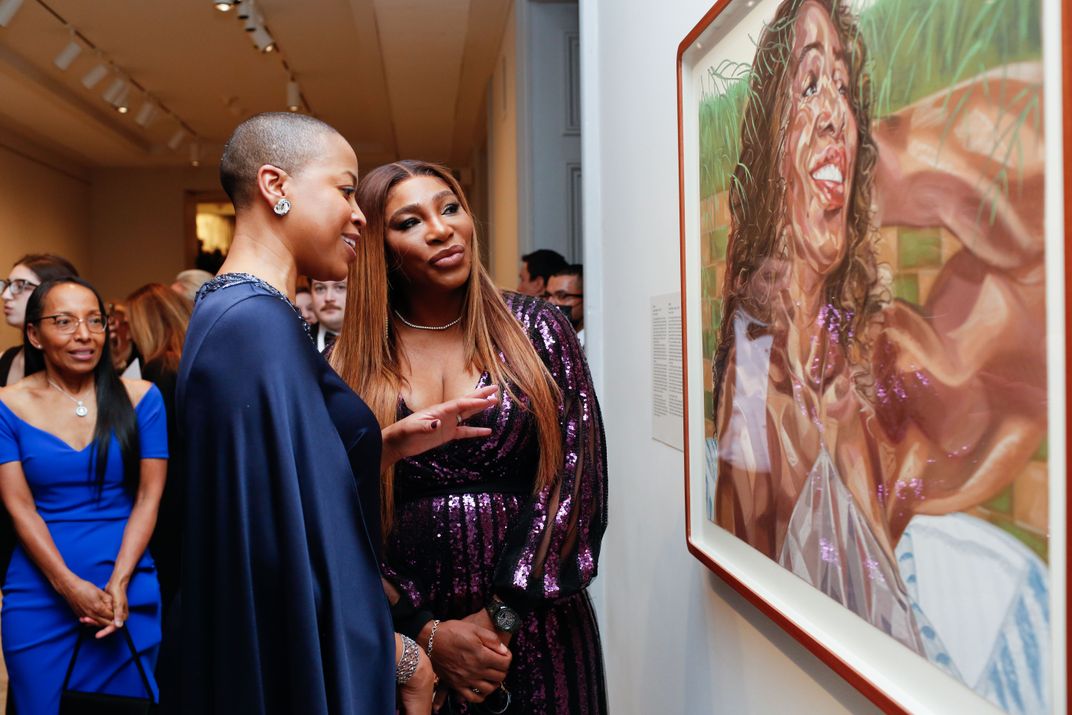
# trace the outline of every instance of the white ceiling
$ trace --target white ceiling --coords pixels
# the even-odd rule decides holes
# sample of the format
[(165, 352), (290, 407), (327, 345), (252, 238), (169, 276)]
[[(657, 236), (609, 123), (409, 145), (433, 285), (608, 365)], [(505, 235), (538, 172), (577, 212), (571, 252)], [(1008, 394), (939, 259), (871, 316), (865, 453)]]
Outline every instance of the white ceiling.
[(88, 90), (81, 78), (100, 61), (87, 47), (66, 72), (55, 67), (52, 60), (70, 40), (69, 32), (48, 8), (66, 20), (126, 74), (197, 133), (204, 163), (213, 162), (236, 122), (256, 112), (286, 109), (287, 62), (311, 112), (339, 129), (354, 144), (363, 165), (369, 166), (404, 157), (420, 157), (466, 167), (475, 140), (483, 134), (485, 88), (493, 71), (511, 0), (257, 0), (257, 6), (283, 53), (258, 53), (234, 12), (221, 13), (207, 0), (26, 0), (7, 28), (0, 28), (0, 126), (5, 126), (90, 167), (181, 165), (191, 159), (187, 142), (176, 152), (166, 145), (179, 126), (175, 118), (160, 115), (145, 129), (134, 122), (142, 97), (134, 99), (129, 113), (122, 116), (101, 98), (112, 77)]

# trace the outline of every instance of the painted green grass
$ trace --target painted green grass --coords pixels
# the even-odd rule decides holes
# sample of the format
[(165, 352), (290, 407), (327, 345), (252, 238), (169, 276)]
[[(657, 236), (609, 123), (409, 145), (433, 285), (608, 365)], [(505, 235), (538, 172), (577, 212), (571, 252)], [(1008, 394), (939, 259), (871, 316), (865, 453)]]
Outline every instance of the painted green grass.
[[(884, 117), (922, 98), (993, 69), (1041, 57), (1040, 2), (1035, 0), (878, 0), (857, 17), (867, 47), (873, 95), (873, 118)], [(707, 70), (699, 111), (700, 187), (703, 199), (728, 188), (737, 162), (742, 111), (747, 94), (748, 65), (724, 62)], [(1042, 121), (1038, 96), (1006, 131), (1015, 131), (1025, 123)], [(1008, 191), (1009, 175), (1003, 171), (994, 179), (995, 191)], [(962, 102), (948, 108), (951, 124), (966, 104)], [(1005, 141), (1005, 133), (995, 139), (995, 147)], [(1016, 142), (1009, 142), (1007, 151), (1016, 151)]]

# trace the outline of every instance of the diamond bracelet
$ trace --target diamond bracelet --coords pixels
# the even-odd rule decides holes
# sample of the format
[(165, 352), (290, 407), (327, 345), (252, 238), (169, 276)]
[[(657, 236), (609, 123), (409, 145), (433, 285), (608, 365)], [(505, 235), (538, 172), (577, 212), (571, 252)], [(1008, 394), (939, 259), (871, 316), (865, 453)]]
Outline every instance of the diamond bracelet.
[(416, 672), (419, 663), (420, 649), (414, 640), (405, 635), (401, 635), (403, 645), (402, 654), (397, 664), (396, 671), (396, 681), (398, 685), (405, 685), (413, 676)]

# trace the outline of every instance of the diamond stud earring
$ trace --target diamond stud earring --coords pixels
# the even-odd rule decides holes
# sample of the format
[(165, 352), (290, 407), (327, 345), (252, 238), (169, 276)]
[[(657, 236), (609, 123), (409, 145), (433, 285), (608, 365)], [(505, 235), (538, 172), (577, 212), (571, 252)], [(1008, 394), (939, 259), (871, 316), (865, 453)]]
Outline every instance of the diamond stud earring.
[(273, 210), (276, 215), (281, 216), (288, 214), (291, 209), (291, 204), (287, 198), (282, 198), (274, 205)]

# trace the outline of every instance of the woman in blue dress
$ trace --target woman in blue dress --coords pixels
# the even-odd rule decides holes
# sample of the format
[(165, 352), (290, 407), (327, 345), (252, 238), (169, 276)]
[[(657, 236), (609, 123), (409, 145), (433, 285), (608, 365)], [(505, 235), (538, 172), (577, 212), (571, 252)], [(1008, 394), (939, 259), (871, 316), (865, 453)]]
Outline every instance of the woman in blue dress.
[(154, 564), (145, 549), (154, 527), (166, 473), (167, 455), (166, 419), (160, 392), (148, 382), (120, 380), (111, 363), (104, 302), (90, 285), (79, 278), (66, 278), (40, 285), (28, 301), (24, 338), (27, 377), (0, 391), (0, 498), (13, 520), (19, 541), (4, 577), (0, 632), (16, 708), (21, 714), (46, 715), (58, 712), (65, 673), (78, 639), (85, 638), (68, 686), (71, 690), (141, 697), (148, 695), (125, 638), (115, 632), (127, 628), (156, 694), (151, 674), (160, 640), (160, 596)]

